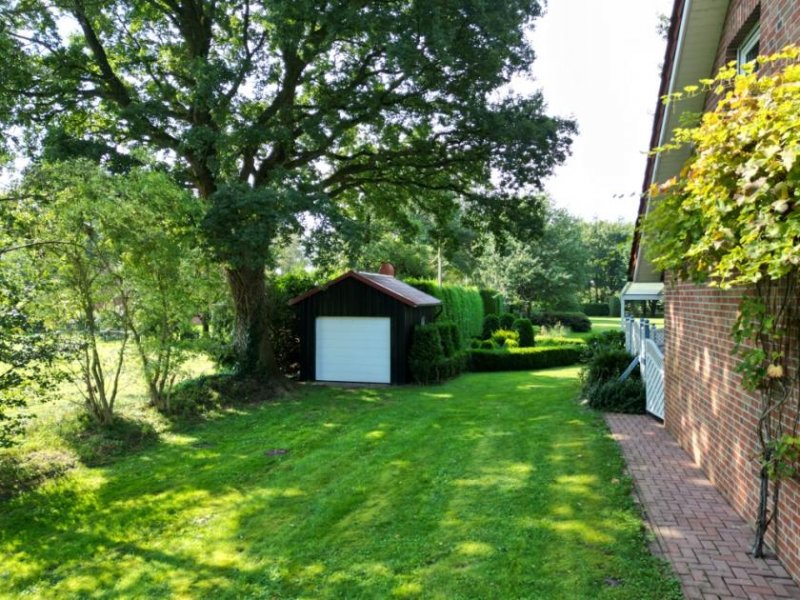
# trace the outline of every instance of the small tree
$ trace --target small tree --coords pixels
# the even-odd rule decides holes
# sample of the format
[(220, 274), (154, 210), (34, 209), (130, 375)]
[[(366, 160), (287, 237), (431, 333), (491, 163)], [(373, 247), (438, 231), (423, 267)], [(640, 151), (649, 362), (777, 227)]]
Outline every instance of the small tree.
[(16, 271), (0, 257), (0, 330), (0, 416), (0, 448), (13, 446), (22, 432), (26, 421), (30, 417), (24, 410), (32, 393), (38, 395), (48, 385), (58, 381), (60, 372), (54, 365), (55, 360), (64, 354), (66, 349), (41, 320), (32, 317), (29, 312), (32, 290), (30, 284), (26, 285)]
[(781, 477), (797, 473), (792, 457), (797, 457), (798, 398), (796, 394), (799, 373), (790, 367), (791, 357), (797, 356), (800, 333), (800, 308), (797, 301), (800, 258), (800, 133), (800, 48), (790, 47), (775, 55), (759, 58), (760, 76), (752, 62), (740, 76), (732, 63), (715, 77), (667, 98), (667, 102), (708, 89), (720, 98), (715, 110), (704, 115), (699, 127), (677, 129), (673, 143), (655, 151), (662, 152), (689, 144), (695, 150), (679, 177), (651, 191), (657, 202), (646, 222), (646, 233), (654, 264), (692, 282), (707, 283), (726, 289), (740, 285), (748, 290), (739, 303), (739, 316), (732, 330), (743, 386), (758, 397), (757, 454), (760, 464), (760, 495), (753, 555), (763, 557), (766, 531), (777, 515)]

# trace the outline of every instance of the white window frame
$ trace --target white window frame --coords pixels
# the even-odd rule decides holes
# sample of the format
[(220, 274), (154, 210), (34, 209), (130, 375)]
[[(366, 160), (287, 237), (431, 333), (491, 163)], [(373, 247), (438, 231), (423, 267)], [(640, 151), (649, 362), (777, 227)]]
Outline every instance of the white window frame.
[(737, 71), (742, 74), (743, 70), (743, 66), (749, 61), (746, 61), (746, 57), (759, 42), (760, 38), (760, 24), (756, 24), (747, 35), (737, 49)]

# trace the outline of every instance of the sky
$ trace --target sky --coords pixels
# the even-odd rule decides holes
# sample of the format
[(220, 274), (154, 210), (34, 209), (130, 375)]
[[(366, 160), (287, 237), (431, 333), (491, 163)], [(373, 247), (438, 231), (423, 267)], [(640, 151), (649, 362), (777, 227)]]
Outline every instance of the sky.
[(657, 32), (658, 14), (671, 14), (672, 0), (550, 0), (544, 16), (536, 22), (531, 38), (537, 57), (532, 68), (534, 82), (518, 81), (513, 87), (521, 93), (534, 88), (542, 89), (549, 106), (549, 113), (577, 119), (580, 134), (573, 141), (572, 155), (546, 183), (546, 190), (558, 205), (583, 218), (633, 221), (636, 215), (660, 81), (660, 67), (663, 61), (666, 42)]

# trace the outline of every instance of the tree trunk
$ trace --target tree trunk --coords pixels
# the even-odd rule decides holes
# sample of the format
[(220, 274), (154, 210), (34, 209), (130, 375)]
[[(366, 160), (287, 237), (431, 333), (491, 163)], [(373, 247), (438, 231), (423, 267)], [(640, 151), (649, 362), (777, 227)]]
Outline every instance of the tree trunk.
[(232, 295), (235, 313), (234, 348), (238, 359), (239, 371), (241, 375), (267, 380), (281, 380), (282, 376), (278, 367), (271, 339), (268, 317), (269, 313), (269, 303), (266, 287), (264, 268), (239, 267), (226, 269), (226, 275)]
[[(769, 498), (769, 473), (766, 466), (762, 466), (760, 473), (759, 502), (757, 511), (756, 528), (754, 542), (752, 548), (752, 555), (756, 558), (763, 558), (766, 534), (769, 524), (768, 512)], [(767, 451), (766, 455), (768, 460), (772, 452)]]

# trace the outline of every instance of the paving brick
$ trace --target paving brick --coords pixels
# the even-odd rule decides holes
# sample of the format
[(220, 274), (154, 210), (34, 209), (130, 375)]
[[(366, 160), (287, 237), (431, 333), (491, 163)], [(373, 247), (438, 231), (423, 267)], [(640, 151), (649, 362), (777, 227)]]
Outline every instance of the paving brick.
[(713, 598), (720, 599), (752, 600), (782, 598), (800, 599), (800, 589), (777, 559), (754, 559), (747, 553), (752, 539), (752, 531), (699, 469), (658, 422), (648, 416), (608, 414), (606, 420), (625, 457), (637, 497), (646, 519), (646, 524), (655, 537), (652, 550), (669, 561), (681, 582), (684, 595), (687, 599), (708, 600)]

